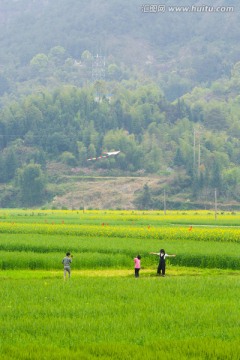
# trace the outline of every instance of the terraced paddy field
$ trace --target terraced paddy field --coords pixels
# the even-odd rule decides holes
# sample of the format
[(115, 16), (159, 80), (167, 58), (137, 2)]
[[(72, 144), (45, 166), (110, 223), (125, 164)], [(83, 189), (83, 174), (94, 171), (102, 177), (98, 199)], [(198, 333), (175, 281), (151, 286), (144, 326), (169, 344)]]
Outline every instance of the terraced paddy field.
[[(1, 359), (129, 359), (240, 359), (240, 354), (240, 213), (215, 214), (210, 212), (173, 212), (165, 214), (159, 211), (85, 211), (15, 210), (0, 210), (0, 266), (1, 294), (0, 351)], [(177, 257), (167, 259), (166, 277), (156, 277), (158, 258), (148, 253), (158, 252), (161, 247)], [(70, 280), (63, 281), (62, 259), (68, 250), (73, 254), (72, 275)], [(134, 267), (133, 258), (138, 254), (142, 255), (139, 279), (134, 278)]]

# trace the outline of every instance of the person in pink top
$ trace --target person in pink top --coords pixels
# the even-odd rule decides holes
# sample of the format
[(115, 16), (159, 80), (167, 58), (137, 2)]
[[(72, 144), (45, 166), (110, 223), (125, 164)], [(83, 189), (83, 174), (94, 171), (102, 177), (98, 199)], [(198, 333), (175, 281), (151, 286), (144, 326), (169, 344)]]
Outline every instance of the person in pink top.
[(137, 278), (139, 277), (139, 273), (141, 266), (141, 257), (139, 254), (138, 256), (134, 258), (135, 268), (135, 277)]

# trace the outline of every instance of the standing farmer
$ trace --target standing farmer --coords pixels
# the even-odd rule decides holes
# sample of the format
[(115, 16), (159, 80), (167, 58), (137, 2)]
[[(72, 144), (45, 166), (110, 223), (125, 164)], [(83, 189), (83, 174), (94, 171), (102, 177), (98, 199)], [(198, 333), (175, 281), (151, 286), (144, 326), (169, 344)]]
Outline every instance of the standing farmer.
[(162, 274), (163, 278), (165, 275), (165, 267), (166, 269), (165, 258), (168, 257), (173, 257), (177, 256), (175, 255), (166, 254), (164, 249), (161, 249), (159, 253), (151, 252), (150, 254), (158, 255), (159, 257), (159, 264), (157, 270), (157, 274), (160, 275)]
[(64, 266), (64, 280), (66, 279), (66, 275), (68, 272), (68, 276), (70, 279), (71, 274), (71, 270), (70, 265), (72, 262), (72, 254), (71, 256), (70, 252), (67, 252), (65, 257), (63, 258), (62, 263)]

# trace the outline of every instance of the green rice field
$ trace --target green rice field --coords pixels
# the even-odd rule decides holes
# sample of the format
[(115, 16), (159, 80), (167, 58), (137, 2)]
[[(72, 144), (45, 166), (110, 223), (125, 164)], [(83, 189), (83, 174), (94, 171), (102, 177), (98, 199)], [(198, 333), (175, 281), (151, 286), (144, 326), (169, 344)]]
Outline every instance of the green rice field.
[[(0, 210), (0, 279), (1, 283), (0, 310), (0, 359), (40, 360), (45, 359), (134, 359), (179, 359), (240, 360), (240, 213), (226, 213), (216, 214), (202, 211), (194, 212), (170, 212), (166, 214), (159, 211), (119, 211), (35, 210)], [(159, 258), (148, 253), (157, 252), (163, 247), (168, 254), (176, 254), (176, 257), (167, 259), (166, 278), (155, 276)], [(68, 250), (73, 254), (72, 273), (71, 279), (63, 280), (62, 259)], [(134, 278), (134, 256), (142, 255), (139, 279)]]

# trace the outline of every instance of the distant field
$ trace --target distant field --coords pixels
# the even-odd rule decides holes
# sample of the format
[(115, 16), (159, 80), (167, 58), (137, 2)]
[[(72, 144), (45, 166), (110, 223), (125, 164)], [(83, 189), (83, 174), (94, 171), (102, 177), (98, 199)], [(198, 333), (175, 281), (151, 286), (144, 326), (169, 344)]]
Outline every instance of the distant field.
[(167, 211), (165, 215), (163, 211), (138, 211), (134, 210), (130, 211), (114, 210), (59, 210), (24, 210), (20, 209), (8, 210), (2, 209), (0, 212), (0, 222), (40, 223), (49, 224), (55, 223), (78, 224), (93, 224), (97, 225), (102, 224), (117, 225), (121, 225), (133, 227), (138, 226), (163, 226), (166, 224), (174, 226), (175, 225), (202, 225), (225, 226), (240, 226), (240, 212), (222, 212), (215, 214), (215, 212), (206, 210), (192, 211)]
[[(15, 210), (0, 210), (0, 266), (1, 292), (0, 313), (3, 320), (0, 324), (0, 349), (1, 359), (89, 359), (229, 359), (238, 360), (240, 356), (240, 310), (239, 306), (240, 290), (240, 213), (218, 214), (216, 221), (212, 212), (172, 212), (165, 215), (161, 212), (119, 211), (71, 211)], [(167, 253), (175, 253), (177, 257), (168, 259), (166, 278), (155, 277), (158, 258), (148, 253), (164, 247)], [(61, 261), (67, 250), (73, 252), (72, 279), (64, 282)], [(133, 259), (138, 253), (142, 255), (142, 267), (139, 280), (133, 277)]]

